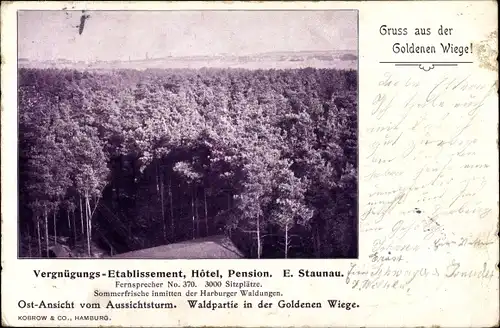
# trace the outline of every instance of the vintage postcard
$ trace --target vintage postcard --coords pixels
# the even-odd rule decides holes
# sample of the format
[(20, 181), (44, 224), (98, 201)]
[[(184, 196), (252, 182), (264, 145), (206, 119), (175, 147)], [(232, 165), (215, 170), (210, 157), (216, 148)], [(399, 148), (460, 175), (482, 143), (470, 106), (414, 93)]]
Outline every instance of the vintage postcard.
[(498, 150), (498, 7), (495, 1), (260, 2), (47, 2), (1, 2), (1, 101), (2, 325), (33, 327), (462, 327), (491, 327), (499, 325)]

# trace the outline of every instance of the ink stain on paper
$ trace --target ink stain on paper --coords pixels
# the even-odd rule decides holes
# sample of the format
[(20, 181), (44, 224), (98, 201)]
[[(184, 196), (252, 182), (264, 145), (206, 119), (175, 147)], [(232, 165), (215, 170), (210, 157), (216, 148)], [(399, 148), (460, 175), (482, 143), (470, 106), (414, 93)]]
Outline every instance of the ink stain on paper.
[(86, 20), (90, 18), (91, 17), (90, 15), (86, 15), (84, 10), (82, 10), (82, 14), (80, 18), (80, 23), (77, 27), (79, 30), (79, 34), (80, 36), (83, 32), (85, 25)]
[(493, 31), (488, 35), (487, 39), (483, 40), (478, 43), (474, 43), (473, 46), (474, 51), (480, 63), (480, 67), (493, 71), (497, 71), (498, 67), (498, 56), (497, 43), (498, 35), (498, 31)]

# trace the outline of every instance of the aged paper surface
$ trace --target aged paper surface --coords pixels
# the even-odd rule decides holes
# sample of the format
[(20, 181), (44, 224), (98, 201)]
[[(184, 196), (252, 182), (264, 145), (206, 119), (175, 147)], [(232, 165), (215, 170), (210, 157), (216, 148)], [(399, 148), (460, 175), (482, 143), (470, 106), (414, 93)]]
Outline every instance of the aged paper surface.
[[(2, 324), (7, 326), (491, 327), (499, 324), (497, 5), (495, 1), (321, 2), (321, 3), (2, 3)], [(318, 220), (318, 209), (301, 205), (306, 204), (296, 175), (277, 183), (282, 209), (255, 222), (259, 214), (248, 216), (251, 249), (228, 250), (227, 244), (211, 248), (205, 191), (185, 195), (188, 216), (193, 218), (187, 238), (197, 250), (180, 255), (185, 246), (179, 236), (171, 248), (151, 251), (159, 243), (129, 248), (137, 253), (113, 251), (121, 237), (108, 237), (111, 253), (93, 257), (57, 255), (65, 252), (64, 241), (86, 237), (89, 255), (106, 216), (98, 201), (105, 202), (106, 196), (77, 192), (75, 208), (64, 212), (69, 196), (47, 198), (44, 195), (58, 195), (61, 173), (71, 166), (73, 170), (66, 177), (81, 191), (86, 163), (57, 160), (51, 170), (42, 155), (52, 145), (66, 142), (64, 150), (96, 155), (102, 149), (80, 138), (85, 127), (93, 127), (97, 116), (85, 121), (77, 111), (116, 110), (117, 120), (105, 126), (109, 130), (132, 131), (131, 126), (157, 127), (144, 118), (138, 121), (129, 113), (148, 110), (137, 93), (134, 106), (125, 107), (121, 93), (127, 89), (106, 78), (110, 70), (157, 68), (155, 58), (167, 57), (168, 67), (196, 69), (194, 75), (208, 74), (199, 68), (259, 68), (265, 81), (271, 69), (302, 69), (314, 85), (314, 76), (305, 68), (353, 70), (357, 73), (357, 168), (351, 168), (359, 181), (349, 227), (359, 230), (359, 238), (304, 224), (305, 220)], [(74, 85), (54, 75), (33, 86), (25, 81), (40, 69), (57, 73), (64, 68), (103, 73), (103, 86), (79, 84), (79, 89), (64, 101), (61, 90), (52, 103), (41, 91), (48, 87)], [(261, 179), (251, 185), (249, 179), (233, 204), (239, 206), (247, 200), (246, 211), (264, 208), (247, 199), (276, 178), (260, 165), (273, 156), (274, 149), (260, 151), (246, 147), (249, 139), (235, 139), (255, 160)], [(42, 127), (65, 123), (64, 118), (44, 121), (47, 113), (42, 105), (49, 103), (76, 122), (49, 131), (81, 131), (66, 137), (51, 138)], [(161, 193), (169, 188), (165, 177), (151, 180), (166, 218), (175, 204)], [(196, 135), (199, 117), (182, 114), (180, 135)], [(78, 98), (78, 90), (95, 90), (85, 99), (111, 99), (110, 103), (84, 103), (78, 110), (68, 104)], [(220, 136), (239, 124), (226, 122), (220, 107), (213, 106), (220, 119), (211, 118)], [(303, 238), (313, 251), (300, 253), (288, 233), (312, 237)], [(225, 93), (208, 85), (213, 82), (185, 85), (182, 92), (195, 94), (196, 89)], [(270, 108), (283, 98), (260, 99), (246, 108)], [(269, 112), (261, 111), (246, 121), (253, 128), (260, 126), (255, 122), (266, 122)], [(261, 228), (267, 235), (276, 230), (276, 246), (261, 245)], [(174, 91), (163, 92), (171, 98), (154, 98), (159, 109), (175, 102)], [(334, 183), (339, 193), (350, 172), (344, 171)], [(262, 123), (262, 130), (254, 134), (265, 139), (276, 136)], [(41, 198), (27, 205), (23, 195), (35, 191)], [(326, 241), (348, 251), (336, 256)], [(293, 92), (293, 78), (287, 80), (283, 95)], [(153, 228), (167, 240), (169, 231), (166, 226)], [(220, 100), (203, 94), (206, 108)], [(197, 175), (180, 165), (174, 167), (190, 178)], [(21, 177), (23, 172), (37, 172), (42, 179)], [(36, 208), (26, 220), (22, 207)], [(318, 104), (300, 103), (304, 113)], [(263, 96), (274, 87), (270, 83), (257, 94)], [(143, 134), (128, 135), (136, 145)], [(156, 82), (145, 84), (154, 96)], [(336, 129), (344, 129), (346, 122), (334, 121)], [(25, 122), (41, 117), (29, 130)], [(18, 146), (20, 135), (31, 143)], [(339, 150), (329, 147), (320, 158)], [(224, 220), (225, 233), (219, 233), (227, 239), (229, 226)], [(341, 90), (335, 99), (349, 99)], [(138, 211), (137, 217), (150, 210), (147, 206)], [(229, 164), (227, 147), (221, 153)], [(266, 54), (255, 59), (248, 54)], [(336, 131), (324, 124), (325, 131)]]

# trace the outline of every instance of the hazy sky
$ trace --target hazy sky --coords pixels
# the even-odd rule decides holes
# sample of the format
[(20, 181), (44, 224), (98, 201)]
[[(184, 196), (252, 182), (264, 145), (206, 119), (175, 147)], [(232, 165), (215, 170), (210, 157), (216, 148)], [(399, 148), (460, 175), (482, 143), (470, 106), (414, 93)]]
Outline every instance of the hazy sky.
[(64, 58), (72, 60), (87, 60), (144, 59), (148, 53), (149, 58), (182, 55), (209, 55), (222, 53), (233, 54), (246, 54), (275, 51), (324, 50), (357, 50), (357, 12), (352, 11), (182, 11), (93, 11), (87, 12), (91, 17), (86, 21), (83, 33), (79, 36), (77, 27), (80, 21), (81, 11), (19, 11), (18, 18), (19, 58), (46, 59)]

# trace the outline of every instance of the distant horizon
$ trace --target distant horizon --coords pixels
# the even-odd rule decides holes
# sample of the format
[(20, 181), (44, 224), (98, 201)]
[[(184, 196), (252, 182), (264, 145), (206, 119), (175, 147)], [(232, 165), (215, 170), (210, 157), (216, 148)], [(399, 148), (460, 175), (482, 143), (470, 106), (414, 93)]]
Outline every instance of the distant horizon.
[(179, 55), (166, 55), (161, 57), (157, 57), (121, 59), (114, 59), (102, 60), (98, 59), (82, 60), (74, 60), (62, 57), (49, 59), (38, 59), (23, 57), (18, 56), (18, 60), (41, 61), (61, 61), (80, 62), (78, 61), (87, 62), (93, 62), (98, 61), (102, 62), (121, 61), (137, 61), (152, 60), (170, 58), (183, 58), (190, 57), (194, 58), (199, 57), (218, 57), (222, 56), (233, 57), (260, 56), (281, 53), (291, 53), (295, 54), (304, 53), (325, 53), (348, 52), (354, 52), (357, 54), (357, 49), (339, 49), (337, 50), (295, 50), (297, 51), (279, 50), (273, 51), (261, 52), (242, 54), (226, 54), (222, 53), (209, 55), (205, 54)]

